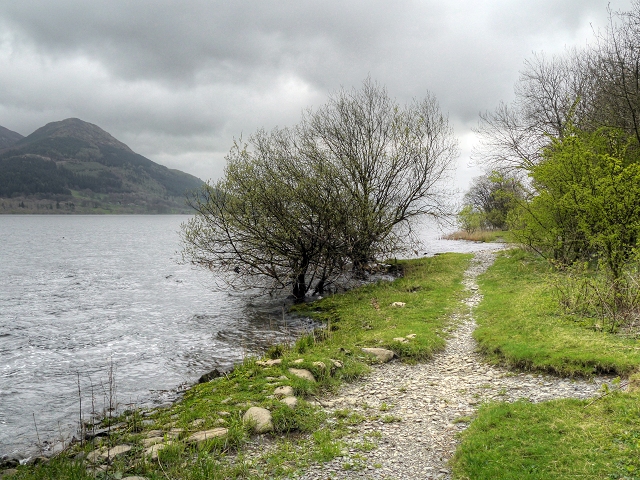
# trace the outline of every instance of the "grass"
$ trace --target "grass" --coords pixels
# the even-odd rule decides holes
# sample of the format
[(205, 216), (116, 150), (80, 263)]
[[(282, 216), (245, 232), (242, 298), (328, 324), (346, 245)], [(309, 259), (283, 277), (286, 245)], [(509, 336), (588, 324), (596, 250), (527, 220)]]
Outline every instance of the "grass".
[(520, 250), (512, 250), (499, 256), (493, 266), (479, 278), (479, 284), (485, 298), (476, 310), (478, 327), (474, 333), (482, 351), (491, 361), (526, 370), (545, 372), (566, 376), (590, 376), (595, 374), (606, 373), (628, 376), (640, 366), (640, 341), (597, 331), (584, 327), (588, 322), (574, 316), (563, 313), (547, 276), (548, 268), (547, 263)]
[[(313, 351), (317, 353), (329, 353), (341, 348), (360, 357), (359, 347), (380, 347), (392, 349), (397, 356), (408, 362), (428, 360), (436, 352), (444, 348), (445, 340), (443, 329), (447, 326), (449, 317), (463, 295), (460, 281), (470, 259), (471, 255), (444, 254), (436, 257), (400, 262), (399, 267), (404, 270), (404, 276), (394, 282), (380, 282), (325, 299), (319, 302), (296, 307), (298, 313), (310, 316), (328, 326), (326, 339)], [(407, 339), (406, 343), (396, 340), (414, 334), (415, 338)], [(394, 302), (406, 303), (404, 307), (393, 307)]]
[[(260, 366), (255, 358), (248, 358), (230, 374), (191, 388), (181, 401), (168, 408), (147, 412), (142, 424), (139, 411), (119, 418), (126, 426), (107, 437), (82, 446), (76, 445), (46, 464), (19, 467), (15, 480), (115, 478), (139, 475), (151, 480), (171, 478), (182, 479), (282, 478), (303, 470), (314, 462), (324, 462), (345, 454), (344, 437), (353, 426), (366, 420), (362, 415), (345, 409), (330, 418), (318, 407), (307, 401), (322, 393), (335, 391), (341, 383), (355, 379), (367, 373), (375, 358), (362, 352), (361, 347), (383, 347), (392, 349), (402, 361), (415, 362), (427, 359), (444, 346), (451, 315), (459, 306), (463, 293), (461, 280), (471, 255), (447, 254), (435, 257), (397, 263), (405, 275), (393, 282), (381, 282), (295, 308), (299, 314), (312, 316), (323, 324), (322, 328), (300, 339), (293, 345), (276, 345), (265, 356), (282, 362), (269, 367)], [(241, 418), (250, 405), (268, 408), (273, 416), (274, 431), (261, 438), (262, 447), (252, 454), (247, 453), (248, 443), (257, 441)], [(112, 460), (106, 473), (86, 471), (90, 464), (81, 457), (98, 448), (126, 444), (134, 448)], [(160, 430), (159, 435), (172, 440), (173, 444), (160, 452), (157, 460), (145, 459), (142, 442), (152, 430)], [(375, 447), (378, 439), (373, 437), (360, 445), (349, 445), (350, 452), (342, 465), (347, 469), (359, 469), (363, 465), (358, 455)], [(228, 428), (227, 435), (196, 445), (184, 441), (191, 433), (217, 427)], [(291, 385), (300, 401), (295, 409), (291, 409), (272, 396), (276, 387)], [(291, 367), (308, 369), (314, 374), (315, 382), (298, 378), (288, 371)], [(396, 417), (385, 415), (381, 421), (399, 421)], [(404, 307), (393, 306), (393, 302), (404, 302)]]
[[(496, 402), (482, 406), (468, 429), (461, 434), (461, 442), (452, 461), (454, 478), (462, 480), (503, 479), (531, 480), (554, 479), (640, 479), (640, 394), (616, 391), (594, 400), (565, 399), (533, 404), (526, 401), (511, 403)], [(597, 373), (613, 373), (634, 378), (640, 362), (640, 343), (585, 327), (591, 322), (564, 313), (548, 279), (548, 264), (517, 249), (501, 255), (478, 282), (485, 297), (476, 311), (478, 326), (474, 334), (483, 352), (493, 361), (514, 367), (569, 376), (590, 376)]]
[(523, 401), (487, 405), (481, 408), (476, 418), (467, 430), (462, 433), (462, 441), (452, 462), (455, 479), (491, 480), (496, 479), (538, 480), (547, 479), (640, 479), (640, 395), (616, 392), (594, 402), (575, 400), (558, 400), (536, 404)]

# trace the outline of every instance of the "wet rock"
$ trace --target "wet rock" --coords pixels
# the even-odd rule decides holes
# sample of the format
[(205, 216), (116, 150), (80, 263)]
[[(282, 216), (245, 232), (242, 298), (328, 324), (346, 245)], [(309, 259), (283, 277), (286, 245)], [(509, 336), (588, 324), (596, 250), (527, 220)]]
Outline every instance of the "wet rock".
[(228, 429), (224, 428), (216, 428), (208, 430), (197, 432), (189, 436), (186, 441), (189, 443), (199, 443), (210, 439), (219, 437), (224, 436), (228, 433)]
[(6, 469), (18, 467), (20, 463), (20, 459), (13, 457), (3, 457), (1, 458), (0, 459), (0, 469)]
[(217, 369), (214, 369), (209, 372), (204, 374), (199, 378), (197, 383), (199, 384), (206, 383), (216, 378), (218, 378), (224, 375), (224, 373)]
[(393, 351), (387, 349), (379, 348), (362, 348), (363, 352), (370, 354), (376, 357), (379, 362), (384, 363), (391, 361), (394, 358), (395, 354)]
[(295, 376), (309, 381), (314, 382), (316, 381), (314, 376), (313, 375), (310, 371), (305, 369), (301, 369), (289, 368), (288, 371)]
[(273, 430), (273, 426), (271, 413), (267, 409), (260, 407), (250, 407), (243, 417), (243, 422), (248, 423), (253, 425), (253, 431), (256, 433), (265, 433)]

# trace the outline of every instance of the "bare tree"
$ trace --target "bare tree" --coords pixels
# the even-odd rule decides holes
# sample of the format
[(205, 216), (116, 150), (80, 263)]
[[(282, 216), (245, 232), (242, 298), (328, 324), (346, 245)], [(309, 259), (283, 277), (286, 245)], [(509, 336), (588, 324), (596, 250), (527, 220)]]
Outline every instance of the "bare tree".
[(550, 145), (550, 138), (562, 138), (563, 133), (569, 122), (576, 123), (588, 121), (589, 99), (591, 98), (594, 80), (589, 67), (589, 55), (584, 51), (573, 49), (560, 56), (547, 57), (543, 54), (534, 54), (533, 58), (525, 61), (525, 66), (515, 87), (515, 100), (509, 106), (502, 101), (494, 111), (480, 114), (480, 121), (476, 131), (480, 137), (480, 147), (475, 150), (473, 156), (479, 162), (491, 168), (527, 169), (539, 162), (544, 147)]
[(490, 168), (529, 169), (541, 160), (544, 148), (551, 144), (551, 139), (562, 139), (567, 128), (571, 125), (585, 131), (594, 131), (602, 127), (620, 128), (640, 142), (640, 0), (633, 0), (631, 11), (609, 12), (609, 25), (602, 31), (594, 32), (595, 42), (586, 48), (568, 50), (565, 54), (549, 58), (539, 53), (526, 61), (515, 88), (515, 100), (510, 104), (501, 103), (494, 111), (482, 113), (476, 131), (480, 137), (480, 146), (474, 151), (473, 159)]
[(591, 72), (597, 79), (598, 89), (594, 100), (595, 106), (594, 111), (597, 115), (599, 125), (621, 128), (640, 142), (640, 1), (634, 0), (631, 11), (610, 13), (608, 27), (602, 32), (598, 32)]
[(271, 290), (290, 288), (298, 300), (312, 289), (319, 292), (349, 271), (362, 274), (368, 262), (398, 253), (408, 246), (412, 220), (421, 215), (441, 216), (448, 207), (442, 186), (457, 154), (457, 145), (452, 130), (433, 97), (402, 107), (389, 97), (385, 89), (367, 79), (360, 90), (338, 91), (321, 109), (307, 111), (300, 124), (293, 128), (255, 133), (246, 144), (236, 144), (229, 154), (224, 178), (215, 184), (205, 186), (200, 194), (190, 198), (197, 215), (183, 227), (184, 253), (189, 260), (218, 272), (232, 286), (258, 286)]
[(437, 101), (430, 94), (424, 99), (402, 107), (390, 98), (385, 89), (368, 78), (360, 90), (341, 91), (332, 97), (326, 105), (314, 112), (308, 112), (302, 124), (305, 154), (337, 176), (331, 180), (340, 186), (340, 202), (335, 202), (333, 207), (341, 211), (341, 217), (349, 220), (341, 225), (341, 232), (348, 249), (347, 255), (357, 273), (371, 260), (396, 253), (402, 245), (408, 246), (406, 241), (412, 219), (422, 215), (443, 216), (448, 206), (445, 192), (440, 188), (458, 154), (457, 143), (447, 119), (440, 111)]

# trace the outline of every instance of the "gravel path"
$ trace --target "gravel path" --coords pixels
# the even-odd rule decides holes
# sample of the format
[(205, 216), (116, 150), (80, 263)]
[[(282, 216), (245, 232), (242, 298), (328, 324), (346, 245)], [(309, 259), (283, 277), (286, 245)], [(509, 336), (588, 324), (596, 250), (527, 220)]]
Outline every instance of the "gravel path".
[[(338, 397), (329, 397), (320, 401), (328, 412), (348, 408), (368, 418), (354, 427), (346, 441), (351, 447), (344, 455), (324, 464), (315, 465), (299, 478), (308, 479), (349, 478), (393, 479), (450, 479), (447, 463), (455, 450), (457, 441), (456, 434), (468, 426), (463, 418), (472, 415), (480, 403), (490, 400), (512, 401), (523, 398), (536, 402), (558, 398), (587, 398), (594, 395), (608, 378), (600, 377), (588, 381), (563, 379), (550, 376), (516, 373), (486, 364), (476, 351), (476, 344), (472, 337), (474, 328), (473, 309), (482, 299), (475, 279), (491, 265), (495, 257), (494, 252), (477, 252), (465, 275), (464, 286), (473, 294), (464, 301), (469, 311), (457, 317), (445, 350), (425, 364), (407, 365), (395, 361), (375, 368), (370, 376), (343, 388)], [(377, 443), (376, 449), (364, 453), (358, 445)]]

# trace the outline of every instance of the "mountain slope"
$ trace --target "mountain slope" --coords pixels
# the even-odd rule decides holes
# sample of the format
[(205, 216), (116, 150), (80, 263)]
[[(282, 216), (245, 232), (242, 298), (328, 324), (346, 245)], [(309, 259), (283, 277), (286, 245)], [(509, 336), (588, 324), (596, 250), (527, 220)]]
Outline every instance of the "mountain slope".
[[(22, 197), (48, 201), (50, 206), (55, 199), (57, 206), (62, 199), (65, 205), (72, 203), (74, 212), (90, 213), (99, 208), (106, 211), (144, 213), (146, 208), (151, 211), (184, 211), (184, 193), (198, 188), (203, 182), (196, 177), (158, 164), (134, 152), (127, 146), (96, 125), (74, 118), (47, 124), (26, 137), (20, 139), (0, 153), (0, 198)], [(80, 207), (74, 202), (74, 198), (80, 199)]]
[(20, 134), (16, 132), (10, 130), (4, 127), (0, 126), (0, 151), (4, 149), (12, 146), (24, 137)]

